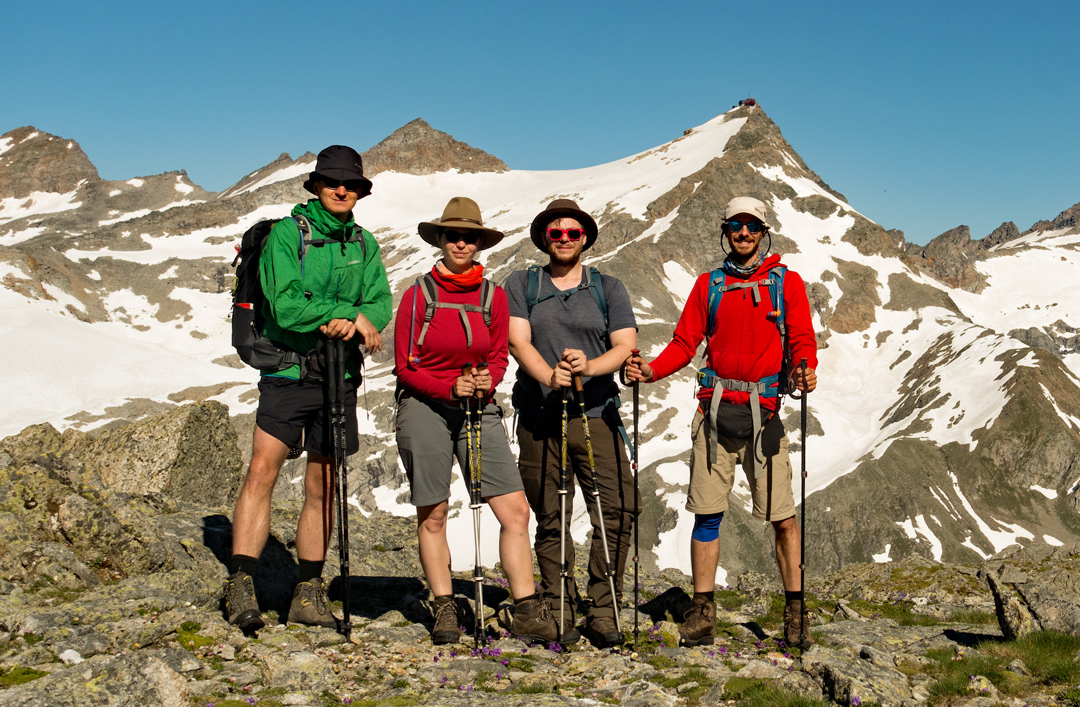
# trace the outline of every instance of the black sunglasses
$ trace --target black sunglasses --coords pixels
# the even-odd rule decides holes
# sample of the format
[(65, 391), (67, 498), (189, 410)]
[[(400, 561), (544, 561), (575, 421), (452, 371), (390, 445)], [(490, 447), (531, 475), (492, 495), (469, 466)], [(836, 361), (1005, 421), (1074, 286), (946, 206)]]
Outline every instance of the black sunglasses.
[(462, 232), (445, 229), (440, 231), (448, 243), (456, 243), (462, 241), (468, 245), (476, 244), (480, 242), (482, 237), (481, 233), (473, 230)]
[(322, 182), (325, 187), (335, 191), (339, 186), (344, 185), (346, 190), (352, 192), (361, 192), (365, 183), (363, 179), (353, 179), (339, 180), (320, 175), (318, 179)]
[(744, 222), (737, 220), (729, 220), (726, 223), (730, 233), (740, 233), (744, 225), (750, 234), (756, 234), (767, 229), (764, 224), (759, 221)]

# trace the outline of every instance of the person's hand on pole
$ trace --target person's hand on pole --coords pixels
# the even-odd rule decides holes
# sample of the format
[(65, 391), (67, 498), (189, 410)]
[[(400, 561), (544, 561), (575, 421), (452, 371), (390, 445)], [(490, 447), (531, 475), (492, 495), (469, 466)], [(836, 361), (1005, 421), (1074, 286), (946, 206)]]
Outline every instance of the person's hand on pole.
[(382, 351), (382, 341), (378, 329), (368, 320), (366, 316), (360, 313), (354, 322), (356, 333), (361, 339), (367, 352)]
[(641, 381), (646, 382), (650, 382), (653, 378), (654, 373), (649, 363), (642, 358), (639, 350), (635, 350), (632, 354), (626, 361), (624, 365), (624, 375), (625, 379), (628, 383), (632, 383)]
[(354, 322), (347, 319), (340, 318), (331, 320), (326, 324), (320, 326), (319, 331), (330, 339), (339, 339), (345, 341), (350, 340), (356, 333), (356, 328)]
[(486, 398), (492, 386), (492, 377), (490, 371), (486, 362), (481, 362), (474, 370), (472, 378), (475, 387), (474, 396), (481, 398)]
[(802, 393), (809, 393), (816, 389), (817, 379), (815, 370), (804, 365), (794, 369), (791, 376), (791, 381), (794, 387)]
[(581, 375), (585, 374), (586, 368), (589, 360), (582, 350), (568, 348), (563, 350), (562, 361), (569, 366), (570, 370), (573, 375)]
[(452, 395), (454, 399), (462, 399), (471, 398), (476, 391), (476, 384), (474, 378), (475, 369), (472, 364), (465, 364), (462, 368), (460, 376), (456, 379), (452, 389)]
[(566, 360), (560, 360), (553, 369), (546, 386), (554, 390), (571, 387), (573, 372), (571, 365)]

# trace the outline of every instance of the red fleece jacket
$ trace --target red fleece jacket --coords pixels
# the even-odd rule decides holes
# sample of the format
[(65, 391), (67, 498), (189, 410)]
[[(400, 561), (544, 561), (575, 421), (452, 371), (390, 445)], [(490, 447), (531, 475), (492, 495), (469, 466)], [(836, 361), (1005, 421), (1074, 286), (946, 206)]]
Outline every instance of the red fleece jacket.
[[(723, 378), (745, 381), (757, 381), (780, 372), (783, 355), (780, 334), (775, 322), (769, 315), (773, 309), (768, 287), (764, 285), (757, 288), (761, 296), (760, 302), (755, 305), (750, 288), (723, 293), (716, 316), (716, 331), (705, 347), (706, 365)], [(674, 332), (672, 340), (651, 364), (655, 381), (672, 374), (691, 362), (707, 330), (710, 273), (703, 273), (696, 281)], [(796, 272), (787, 270), (784, 281), (785, 319), (793, 366), (805, 357), (810, 368), (817, 368), (816, 343), (804, 281)], [(780, 255), (769, 256), (749, 279), (759, 281), (767, 279), (771, 268), (780, 264)], [(749, 393), (724, 390), (722, 401), (735, 404), (749, 404)], [(761, 407), (776, 410), (777, 398), (761, 398)], [(700, 400), (711, 400), (712, 389), (701, 389), (698, 394)], [(739, 280), (728, 275), (728, 284)]]
[[(505, 291), (500, 287), (495, 287), (492, 305), (492, 319), (490, 329), (486, 326), (481, 312), (467, 312), (472, 332), (472, 347), (467, 349), (465, 332), (458, 310), (438, 308), (431, 321), (422, 348), (416, 344), (424, 323), (425, 299), (422, 290), (418, 294), (415, 284), (403, 294), (396, 316), (394, 333), (395, 349), (395, 374), (404, 386), (415, 393), (449, 403), (456, 404), (452, 397), (452, 387), (464, 364), (487, 362), (492, 378), (491, 394), (504, 377), (508, 363), (508, 333), (509, 311)], [(480, 305), (480, 286), (466, 292), (448, 292), (436, 276), (439, 302)], [(420, 357), (419, 364), (408, 364), (410, 351)]]

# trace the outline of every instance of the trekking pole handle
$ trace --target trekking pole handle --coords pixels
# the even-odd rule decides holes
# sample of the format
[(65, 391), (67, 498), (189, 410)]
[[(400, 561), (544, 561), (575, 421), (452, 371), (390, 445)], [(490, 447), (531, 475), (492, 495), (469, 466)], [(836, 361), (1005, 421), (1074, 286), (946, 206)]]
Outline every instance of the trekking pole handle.
[[(485, 372), (488, 368), (488, 364), (485, 360), (476, 365), (477, 372)], [(474, 397), (482, 400), (486, 392), (478, 389), (474, 393)]]

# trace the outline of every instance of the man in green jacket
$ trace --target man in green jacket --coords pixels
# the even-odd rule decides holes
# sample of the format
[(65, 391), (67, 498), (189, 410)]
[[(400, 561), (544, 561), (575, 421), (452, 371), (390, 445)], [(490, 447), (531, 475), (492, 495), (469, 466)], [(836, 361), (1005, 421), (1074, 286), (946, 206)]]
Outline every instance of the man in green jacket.
[[(323, 339), (342, 339), (352, 353), (347, 368), (347, 453), (354, 454), (359, 448), (356, 414), (356, 383), (359, 379), (360, 344), (369, 352), (382, 350), (380, 331), (390, 322), (392, 297), (378, 246), (371, 233), (354, 223), (352, 211), (358, 200), (371, 193), (371, 182), (363, 176), (361, 156), (349, 147), (337, 145), (323, 149), (304, 187), (317, 197), (292, 208), (292, 218), (282, 219), (271, 230), (260, 259), (260, 279), (266, 301), (264, 337), (281, 347), (306, 356)], [(234, 513), (231, 573), (226, 582), (224, 594), (226, 620), (249, 633), (264, 626), (251, 580), (269, 533), (272, 494), (280, 470), (292, 448), (307, 450), (304, 504), (299, 519), (295, 543), (299, 565), (299, 579), (289, 611), (288, 622), (334, 628), (337, 621), (329, 609), (321, 576), (334, 521), (333, 446), (323, 383), (305, 380), (299, 365), (262, 374), (251, 461)], [(301, 260), (299, 219), (307, 219), (312, 241)]]

